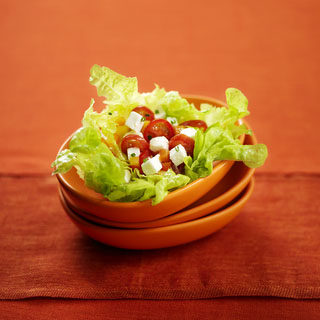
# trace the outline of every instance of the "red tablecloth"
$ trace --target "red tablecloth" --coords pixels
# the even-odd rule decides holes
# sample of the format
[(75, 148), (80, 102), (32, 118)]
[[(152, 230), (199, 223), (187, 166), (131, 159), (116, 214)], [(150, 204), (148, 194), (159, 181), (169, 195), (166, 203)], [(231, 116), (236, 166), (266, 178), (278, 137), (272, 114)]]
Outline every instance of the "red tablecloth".
[[(320, 309), (320, 238), (318, 234), (320, 223), (320, 159), (318, 127), (320, 112), (317, 104), (320, 68), (319, 57), (319, 1), (270, 1), (263, 3), (252, 1), (199, 1), (187, 3), (183, 1), (76, 1), (60, 2), (50, 1), (3, 1), (0, 5), (1, 62), (0, 171), (0, 314), (3, 319), (38, 318), (87, 318), (91, 315), (97, 318), (164, 318), (247, 318), (316, 319)], [(68, 220), (59, 203), (55, 178), (51, 176), (50, 165), (60, 145), (69, 134), (79, 127), (83, 113), (96, 93), (88, 83), (89, 69), (95, 63), (107, 66), (125, 75), (138, 77), (140, 91), (150, 91), (155, 83), (169, 90), (210, 96), (223, 100), (226, 87), (240, 88), (248, 96), (251, 114), (248, 119), (260, 141), (268, 145), (270, 154), (265, 166), (257, 170), (255, 191), (238, 218), (222, 230), (202, 240), (174, 248), (148, 251), (130, 251), (107, 247), (85, 237)]]

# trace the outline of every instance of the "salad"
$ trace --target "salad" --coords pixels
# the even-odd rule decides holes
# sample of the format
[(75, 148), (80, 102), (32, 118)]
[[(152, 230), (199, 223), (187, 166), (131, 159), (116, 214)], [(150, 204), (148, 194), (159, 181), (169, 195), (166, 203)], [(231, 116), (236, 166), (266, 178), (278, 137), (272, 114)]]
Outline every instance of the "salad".
[(239, 136), (252, 133), (242, 124), (238, 126), (237, 121), (249, 114), (247, 99), (240, 90), (233, 88), (226, 89), (226, 100), (228, 107), (216, 107), (209, 104), (201, 104), (199, 110), (175, 91), (168, 91), (156, 85), (152, 92), (139, 93), (137, 79), (133, 77), (125, 77), (106, 67), (95, 65), (91, 69), (89, 82), (97, 88), (97, 95), (105, 97), (105, 107), (100, 113), (94, 110), (95, 101), (92, 99), (89, 107), (84, 114), (81, 128), (74, 133), (69, 143), (69, 148), (61, 151), (52, 165), (55, 169), (53, 174), (65, 173), (74, 167), (87, 186), (101, 194), (110, 201), (130, 202), (151, 199), (154, 206), (162, 201), (169, 192), (182, 187), (195, 180), (210, 175), (213, 169), (213, 161), (230, 160), (242, 161), (249, 167), (258, 167), (263, 165), (268, 154), (265, 144), (245, 145), (240, 144)]

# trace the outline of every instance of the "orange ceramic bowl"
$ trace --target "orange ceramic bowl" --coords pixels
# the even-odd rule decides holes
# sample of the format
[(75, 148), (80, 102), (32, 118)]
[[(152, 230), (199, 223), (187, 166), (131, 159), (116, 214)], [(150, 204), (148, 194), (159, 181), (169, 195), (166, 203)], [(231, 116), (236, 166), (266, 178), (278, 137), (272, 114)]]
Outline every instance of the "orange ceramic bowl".
[(62, 204), (66, 212), (74, 224), (84, 233), (90, 237), (102, 243), (116, 247), (128, 249), (153, 249), (169, 247), (184, 244), (207, 236), (222, 228), (234, 219), (239, 213), (252, 194), (254, 183), (253, 178), (248, 186), (234, 202), (220, 211), (202, 218), (178, 224), (162, 227), (142, 229), (125, 229), (108, 227), (91, 222), (83, 218), (76, 213), (61, 199)]
[[(235, 162), (231, 161), (220, 161), (214, 168), (212, 174), (207, 177), (199, 179), (191, 183), (184, 187), (169, 193), (162, 202), (153, 207), (150, 200), (139, 202), (112, 202), (107, 200), (101, 195), (87, 188), (81, 178), (79, 177), (74, 168), (65, 174), (56, 174), (57, 178), (62, 189), (68, 196), (69, 201), (73, 207), (106, 220), (118, 222), (132, 223), (150, 221), (164, 217), (176, 212), (186, 207), (200, 198), (204, 195), (225, 176)], [(209, 103), (218, 106), (225, 105), (217, 100), (210, 98), (191, 96), (185, 96), (188, 100), (198, 106), (202, 103)], [(62, 145), (61, 150), (67, 148), (70, 138)], [(242, 143), (244, 138), (242, 137)]]
[[(182, 210), (166, 217), (151, 221), (136, 223), (123, 223), (106, 220), (74, 207), (67, 193), (60, 187), (60, 195), (70, 208), (79, 215), (88, 220), (103, 225), (124, 228), (148, 228), (164, 226), (180, 223), (196, 219), (218, 210), (233, 200), (237, 196), (238, 196), (250, 181), (254, 173), (255, 169), (249, 168), (241, 162), (236, 162), (222, 180), (201, 198)], [(246, 136), (245, 144), (255, 144), (256, 140), (254, 136)]]

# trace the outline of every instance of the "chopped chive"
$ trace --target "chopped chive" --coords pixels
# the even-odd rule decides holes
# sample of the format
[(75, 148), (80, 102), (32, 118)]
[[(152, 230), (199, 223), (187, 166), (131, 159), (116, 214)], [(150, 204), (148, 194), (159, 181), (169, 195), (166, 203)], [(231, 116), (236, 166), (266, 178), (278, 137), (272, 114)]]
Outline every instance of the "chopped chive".
[(133, 153), (132, 152), (131, 157), (135, 157), (136, 155), (137, 154)]
[(145, 116), (146, 117), (150, 117), (150, 114), (146, 113)]
[(170, 124), (175, 124), (177, 122), (174, 120), (169, 121), (172, 123)]
[(148, 140), (151, 140), (153, 138), (151, 137), (153, 136), (149, 135), (147, 136)]
[(143, 161), (144, 164), (147, 160), (148, 162), (148, 158), (144, 158)]
[(108, 112), (109, 115), (112, 115), (112, 112)]
[(143, 117), (141, 118), (141, 122), (143, 122), (147, 119), (144, 117)]
[(179, 146), (176, 146), (175, 149), (178, 153), (179, 150)]
[(155, 111), (155, 114), (159, 114), (159, 110), (157, 108)]

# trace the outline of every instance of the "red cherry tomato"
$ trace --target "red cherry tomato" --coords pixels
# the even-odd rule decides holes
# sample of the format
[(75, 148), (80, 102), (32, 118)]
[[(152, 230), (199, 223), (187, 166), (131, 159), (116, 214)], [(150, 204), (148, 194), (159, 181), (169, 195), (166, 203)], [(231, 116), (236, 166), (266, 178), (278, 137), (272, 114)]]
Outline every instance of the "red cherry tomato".
[(141, 168), (141, 165), (144, 161), (146, 159), (153, 156), (155, 154), (149, 149), (144, 150), (142, 153), (141, 151), (139, 158), (140, 166)]
[(205, 121), (201, 120), (188, 120), (190, 121), (186, 121), (178, 125), (185, 126), (193, 127), (197, 127), (199, 128), (204, 130), (202, 131), (206, 131), (207, 127), (207, 125)]
[(146, 141), (150, 141), (153, 138), (159, 136), (165, 136), (169, 141), (174, 135), (174, 129), (173, 127), (167, 120), (163, 119), (159, 119), (151, 121), (145, 129), (143, 134), (146, 140)]
[(128, 148), (132, 147), (139, 148), (141, 152), (142, 152), (149, 148), (149, 145), (147, 141), (142, 137), (138, 135), (134, 134), (128, 134), (130, 135), (126, 135), (122, 140), (121, 145), (121, 149), (123, 153), (126, 153)]
[(191, 138), (183, 134), (178, 134), (171, 138), (171, 139), (169, 142), (169, 148), (170, 150), (180, 144), (184, 147), (188, 155), (192, 156), (193, 154), (194, 144), (194, 140)]
[(154, 115), (153, 111), (152, 111), (148, 108), (144, 106), (137, 106), (139, 107), (135, 107), (132, 111), (134, 111), (138, 113), (144, 117), (146, 119), (144, 120), (150, 121), (154, 120)]

